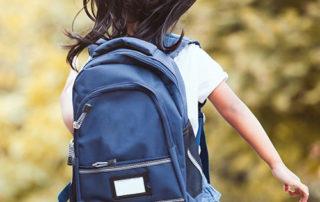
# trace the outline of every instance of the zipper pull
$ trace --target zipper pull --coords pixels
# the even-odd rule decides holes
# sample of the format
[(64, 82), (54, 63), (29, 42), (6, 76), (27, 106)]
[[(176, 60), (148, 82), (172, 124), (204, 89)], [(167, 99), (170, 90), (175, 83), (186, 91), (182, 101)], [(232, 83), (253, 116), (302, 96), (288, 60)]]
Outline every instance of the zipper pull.
[(70, 165), (74, 165), (74, 160), (75, 156), (74, 149), (74, 143), (72, 138), (69, 143), (68, 150), (68, 159), (67, 164)]
[(81, 127), (82, 123), (86, 116), (91, 110), (92, 109), (92, 105), (87, 103), (84, 107), (82, 113), (79, 118), (75, 121), (73, 123), (73, 128), (75, 129), (79, 129)]
[(92, 164), (92, 166), (97, 168), (109, 166), (116, 165), (114, 164), (118, 161), (115, 159), (111, 159), (111, 160), (106, 161), (108, 162), (97, 162)]

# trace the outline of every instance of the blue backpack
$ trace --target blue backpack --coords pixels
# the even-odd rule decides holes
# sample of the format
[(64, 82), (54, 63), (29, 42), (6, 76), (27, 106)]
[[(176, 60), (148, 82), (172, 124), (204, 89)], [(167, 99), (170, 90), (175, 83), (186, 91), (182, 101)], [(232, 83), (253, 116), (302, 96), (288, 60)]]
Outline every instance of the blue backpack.
[[(70, 159), (73, 170), (72, 182), (61, 192), (58, 198), (60, 202), (69, 200), (78, 202), (119, 201), (145, 202), (184, 201), (203, 201), (204, 193), (208, 191), (204, 181), (210, 182), (209, 173), (208, 155), (203, 127), (203, 114), (201, 110), (202, 105), (199, 104), (199, 131), (195, 138), (187, 113), (187, 105), (183, 80), (173, 59), (185, 46), (191, 43), (200, 44), (196, 41), (191, 41), (185, 37), (179, 47), (171, 53), (164, 53), (151, 43), (132, 37), (122, 37), (109, 40), (101, 39), (89, 47), (90, 59), (76, 78), (73, 89), (74, 123), (74, 147)], [(170, 45), (176, 42), (180, 36), (168, 33), (165, 38), (165, 44)], [(201, 154), (199, 155), (199, 145), (201, 145)]]

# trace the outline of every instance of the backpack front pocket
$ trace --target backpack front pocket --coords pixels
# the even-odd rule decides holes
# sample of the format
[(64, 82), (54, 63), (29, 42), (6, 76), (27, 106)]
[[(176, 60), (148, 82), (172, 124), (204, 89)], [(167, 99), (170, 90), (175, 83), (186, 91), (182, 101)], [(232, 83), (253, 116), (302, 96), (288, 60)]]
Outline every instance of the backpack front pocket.
[(79, 106), (79, 110), (76, 114), (76, 121), (74, 125), (76, 130), (75, 137), (75, 155), (78, 159), (79, 170), (75, 180), (78, 189), (80, 193), (78, 198), (84, 201), (121, 201), (125, 200), (134, 201), (164, 201), (169, 200), (179, 201), (183, 200), (183, 185), (179, 173), (179, 169), (175, 160), (176, 156), (172, 151), (175, 145), (172, 137), (171, 130), (163, 104), (163, 100), (157, 95), (155, 90), (138, 83), (121, 83), (110, 86), (104, 86), (87, 95), (81, 102)]
[[(171, 158), (168, 156), (157, 158), (115, 162), (114, 162), (108, 166), (98, 166), (84, 167), (80, 166), (79, 172), (80, 176), (80, 181), (81, 193), (86, 193), (82, 195), (82, 200), (87, 201), (112, 201), (116, 200), (119, 201), (127, 199), (131, 201), (154, 201), (169, 200), (184, 201), (181, 195), (172, 164)], [(103, 162), (98, 162), (98, 164), (92, 164), (95, 165), (102, 165)]]

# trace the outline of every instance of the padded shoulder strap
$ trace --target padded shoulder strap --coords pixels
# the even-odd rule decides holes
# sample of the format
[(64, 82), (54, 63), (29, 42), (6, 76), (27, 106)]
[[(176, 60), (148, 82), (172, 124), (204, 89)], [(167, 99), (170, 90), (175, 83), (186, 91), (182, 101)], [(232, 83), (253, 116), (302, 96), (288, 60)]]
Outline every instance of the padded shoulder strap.
[(209, 155), (207, 147), (206, 136), (204, 128), (204, 113), (202, 112), (202, 108), (206, 102), (206, 101), (203, 103), (198, 102), (198, 120), (199, 126), (198, 131), (196, 137), (196, 141), (199, 146), (200, 144), (201, 151), (200, 156), (202, 164), (203, 171), (206, 177), (208, 182), (210, 183), (210, 170), (209, 159)]
[[(187, 37), (183, 37), (183, 39), (179, 47), (175, 50), (169, 53), (169, 55), (171, 58), (175, 58), (187, 45), (191, 44), (195, 44), (199, 46), (200, 46), (200, 43), (198, 41), (194, 40), (191, 39)], [(164, 42), (166, 46), (170, 46), (177, 42), (179, 39), (180, 37), (181, 36), (173, 33), (170, 33), (165, 36), (165, 40)]]
[(100, 45), (106, 42), (107, 40), (101, 38), (98, 40), (93, 44), (90, 44), (88, 47), (88, 52), (91, 57), (92, 57), (93, 54), (96, 48)]

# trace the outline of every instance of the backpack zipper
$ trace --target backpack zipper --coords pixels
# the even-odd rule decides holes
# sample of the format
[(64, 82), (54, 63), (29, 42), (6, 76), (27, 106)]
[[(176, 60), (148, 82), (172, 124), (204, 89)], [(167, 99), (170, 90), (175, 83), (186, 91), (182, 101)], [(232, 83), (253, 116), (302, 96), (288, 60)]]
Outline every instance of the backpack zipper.
[(174, 199), (162, 200), (154, 201), (157, 202), (182, 202), (186, 201), (182, 198), (176, 198), (178, 199)]
[(111, 160), (104, 162), (96, 162), (91, 165), (96, 168), (97, 168), (109, 166), (115, 165), (117, 161), (116, 159), (111, 159)]
[[(73, 125), (76, 129), (80, 129), (81, 126), (83, 121), (87, 114), (91, 111), (92, 107), (92, 105), (88, 103), (87, 102), (97, 96), (104, 93), (121, 90), (129, 90), (136, 89), (141, 91), (147, 94), (152, 100), (157, 108), (157, 109), (162, 120), (167, 120), (163, 122), (166, 136), (168, 143), (168, 144), (171, 148), (173, 141), (169, 134), (170, 134), (170, 130), (169, 123), (166, 121), (168, 120), (166, 116), (164, 111), (160, 105), (158, 98), (155, 93), (154, 90), (142, 84), (131, 82), (129, 83), (119, 83), (105, 87), (105, 86), (99, 88), (83, 98), (79, 105), (79, 109), (83, 108), (82, 112), (77, 121), (75, 121)], [(76, 114), (80, 114), (79, 110)]]
[(91, 110), (92, 109), (92, 105), (88, 103), (86, 104), (85, 104), (83, 108), (82, 113), (79, 118), (75, 121), (73, 123), (73, 128), (75, 129), (79, 129), (81, 126), (84, 120), (87, 115)]
[(116, 165), (110, 166), (112, 165), (107, 166), (90, 169), (91, 168), (83, 169), (79, 169), (79, 173), (82, 174), (88, 174), (105, 172), (118, 171), (137, 168), (144, 167), (146, 167), (163, 164), (171, 162), (171, 158), (167, 157), (169, 158), (157, 159), (159, 160), (153, 160), (136, 163), (132, 163), (124, 165)]

